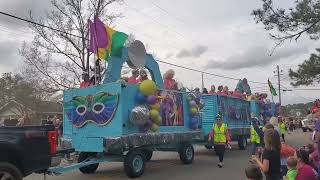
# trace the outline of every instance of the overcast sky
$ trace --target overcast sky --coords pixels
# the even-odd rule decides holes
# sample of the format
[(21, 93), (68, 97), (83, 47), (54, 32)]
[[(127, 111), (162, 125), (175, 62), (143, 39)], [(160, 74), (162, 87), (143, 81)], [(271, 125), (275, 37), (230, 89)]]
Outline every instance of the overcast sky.
[[(287, 43), (280, 47), (270, 56), (274, 43), (269, 37), (263, 26), (255, 24), (253, 18), (250, 14), (252, 10), (261, 6), (261, 1), (244, 0), (240, 1), (232, 0), (204, 0), (200, 1), (184, 0), (128, 0), (124, 3), (116, 3), (110, 6), (110, 11), (123, 13), (123, 17), (114, 23), (117, 30), (133, 34), (147, 46), (150, 53), (154, 53), (158, 59), (169, 62), (206, 71), (216, 74), (238, 78), (246, 78), (252, 81), (267, 82), (268, 77), (276, 87), (276, 78), (273, 72), (278, 64), (283, 71), (282, 86), (290, 88), (290, 80), (288, 76), (288, 68), (295, 69), (299, 63), (303, 62), (315, 48), (319, 46), (319, 42), (310, 40), (305, 36), (296, 42)], [(0, 15), (0, 73), (16, 71), (23, 62), (22, 58), (18, 55), (18, 51), (23, 41), (30, 41), (33, 35), (24, 23)], [(28, 10), (33, 10), (36, 16), (41, 16), (44, 11), (50, 9), (50, 0), (11, 0), (9, 1), (0, 1), (0, 10), (6, 12), (23, 17), (27, 16)], [(176, 79), (188, 87), (201, 87), (201, 74), (194, 72), (169, 66), (160, 63), (162, 73), (171, 68), (176, 71)], [(313, 101), (318, 93), (319, 99), (319, 91), (295, 91), (283, 93), (283, 104)], [(204, 75), (204, 85), (208, 88), (212, 85), (227, 85), (233, 90), (236, 85), (236, 81), (212, 76)], [(265, 85), (251, 83), (252, 91), (258, 91), (267, 92), (269, 88)], [(289, 0), (281, 0), (280, 6), (286, 7), (290, 5)]]

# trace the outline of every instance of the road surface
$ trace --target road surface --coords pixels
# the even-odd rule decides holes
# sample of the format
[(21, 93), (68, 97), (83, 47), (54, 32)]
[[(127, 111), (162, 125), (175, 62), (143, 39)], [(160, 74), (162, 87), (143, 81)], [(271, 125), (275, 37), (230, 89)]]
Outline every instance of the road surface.
[[(146, 169), (144, 175), (137, 179), (142, 180), (157, 180), (174, 179), (179, 180), (196, 179), (200, 180), (213, 179), (245, 179), (244, 168), (249, 164), (248, 160), (250, 156), (249, 149), (241, 151), (237, 149), (235, 145), (233, 149), (225, 154), (225, 166), (220, 169), (217, 166), (218, 159), (213, 150), (208, 150), (200, 146), (195, 147), (196, 151), (194, 163), (190, 165), (185, 165), (181, 164), (178, 154), (173, 152), (155, 152), (151, 161), (146, 164)], [(128, 179), (123, 170), (122, 163), (106, 163), (101, 165), (95, 174), (86, 175), (82, 174), (78, 171), (73, 171), (57, 176), (47, 176), (47, 180), (121, 180)], [(300, 130), (298, 130), (287, 136), (287, 143), (293, 146), (298, 147), (307, 144), (310, 138), (310, 133), (304, 133)], [(38, 180), (43, 179), (43, 175), (32, 174), (25, 179), (28, 180)]]

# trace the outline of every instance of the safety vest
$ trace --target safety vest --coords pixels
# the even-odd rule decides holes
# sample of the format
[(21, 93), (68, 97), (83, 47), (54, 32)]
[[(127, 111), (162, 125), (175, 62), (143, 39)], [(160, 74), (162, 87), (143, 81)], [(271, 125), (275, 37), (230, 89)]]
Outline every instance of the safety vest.
[(217, 143), (226, 143), (227, 140), (226, 135), (227, 125), (223, 123), (219, 129), (218, 125), (214, 124), (213, 126), (214, 132), (214, 142)]
[(260, 137), (255, 130), (253, 126), (251, 126), (250, 135), (250, 141), (252, 142), (256, 142), (254, 143), (260, 144)]
[(285, 123), (281, 122), (282, 123), (279, 123), (278, 127), (279, 127), (281, 134), (285, 134), (286, 130), (286, 128)]

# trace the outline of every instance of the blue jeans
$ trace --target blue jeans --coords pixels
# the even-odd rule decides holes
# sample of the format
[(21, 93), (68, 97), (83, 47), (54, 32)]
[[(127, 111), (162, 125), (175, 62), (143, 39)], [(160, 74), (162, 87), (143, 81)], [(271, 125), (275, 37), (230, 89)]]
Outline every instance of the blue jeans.
[(251, 155), (255, 155), (256, 153), (257, 146), (260, 145), (258, 143), (254, 142), (252, 142), (251, 151)]

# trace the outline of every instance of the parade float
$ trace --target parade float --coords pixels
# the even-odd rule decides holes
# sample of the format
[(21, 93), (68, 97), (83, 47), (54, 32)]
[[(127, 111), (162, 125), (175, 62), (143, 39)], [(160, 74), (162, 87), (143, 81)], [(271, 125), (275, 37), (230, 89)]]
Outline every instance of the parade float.
[[(123, 162), (124, 170), (128, 176), (134, 178), (142, 175), (145, 168), (145, 163), (151, 159), (154, 151), (177, 151), (183, 164), (189, 164), (193, 162), (194, 156), (193, 144), (200, 143), (210, 149), (211, 146), (207, 139), (217, 114), (221, 113), (225, 121), (234, 133), (232, 138), (237, 140), (241, 149), (245, 148), (249, 132), (251, 107), (249, 101), (228, 96), (212, 95), (202, 96), (183, 90), (172, 90), (164, 89), (163, 81), (158, 64), (151, 54), (147, 54), (144, 46), (141, 41), (136, 40), (127, 47), (123, 47), (114, 55), (109, 52), (108, 64), (101, 84), (82, 88), (69, 89), (64, 91), (63, 135), (62, 145), (66, 150), (70, 149), (79, 152), (78, 163), (69, 165), (53, 167), (48, 169), (48, 173), (60, 174), (72, 170), (78, 169), (83, 173), (93, 173), (97, 170), (99, 163), (119, 161)], [(131, 69), (145, 69), (149, 71), (151, 79), (146, 79), (137, 84), (129, 84), (121, 80), (121, 69), (126, 62)], [(119, 33), (107, 27), (108, 39), (114, 41), (116, 34), (121, 41)], [(97, 48), (98, 58), (104, 58), (107, 53)], [(112, 50), (113, 46), (103, 45)]]
[[(199, 108), (199, 104), (187, 92), (163, 89), (163, 80), (159, 69), (159, 65), (151, 55), (146, 53), (144, 46), (141, 41), (134, 41), (129, 48), (123, 47), (121, 57), (115, 56), (109, 59), (103, 83), (99, 85), (82, 88), (69, 89), (64, 91), (64, 100), (63, 141), (64, 146), (68, 145), (76, 151), (80, 152), (79, 159), (79, 163), (68, 166), (53, 167), (49, 171), (53, 173), (62, 173), (70, 170), (79, 168), (82, 173), (94, 173), (101, 162), (120, 161), (124, 161), (124, 170), (129, 177), (137, 177), (142, 175), (144, 171), (145, 162), (151, 159), (153, 151), (177, 151), (181, 160), (184, 164), (188, 164), (192, 163), (194, 156), (194, 152), (192, 144), (195, 142), (204, 141), (204, 134), (199, 128), (200, 121)], [(124, 63), (126, 63), (133, 69), (142, 68), (146, 68), (150, 73), (152, 80), (145, 80), (138, 84), (128, 84), (122, 81), (119, 81)]]

